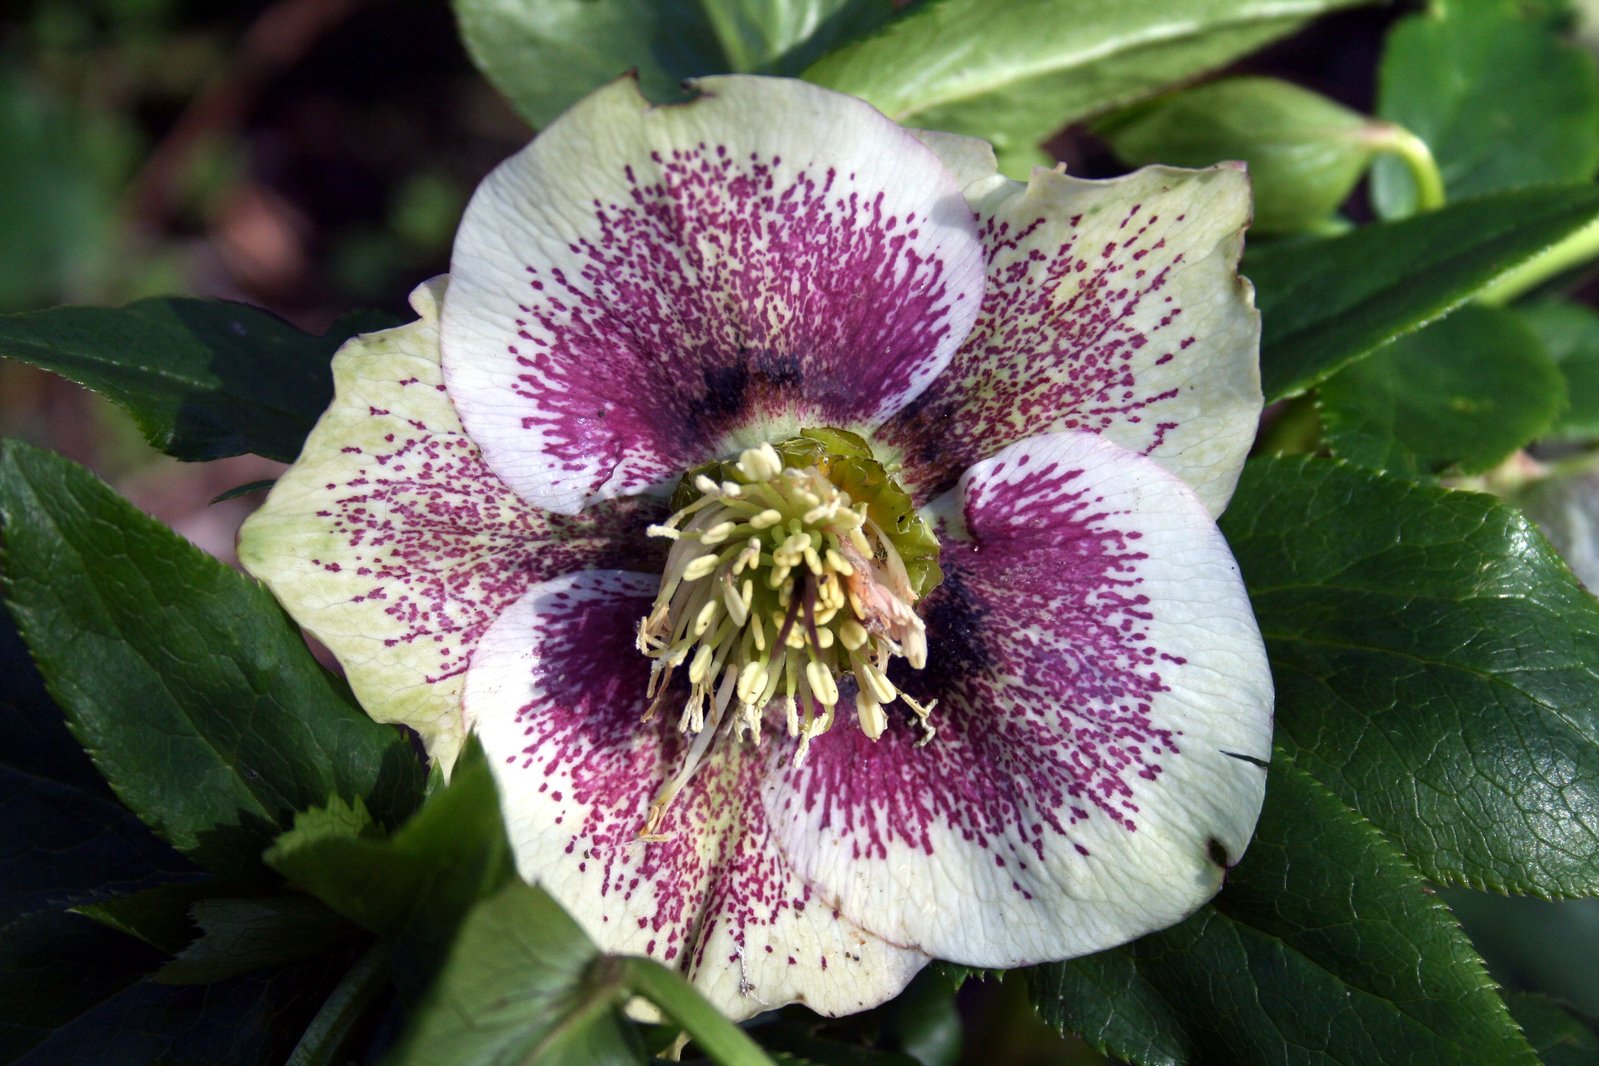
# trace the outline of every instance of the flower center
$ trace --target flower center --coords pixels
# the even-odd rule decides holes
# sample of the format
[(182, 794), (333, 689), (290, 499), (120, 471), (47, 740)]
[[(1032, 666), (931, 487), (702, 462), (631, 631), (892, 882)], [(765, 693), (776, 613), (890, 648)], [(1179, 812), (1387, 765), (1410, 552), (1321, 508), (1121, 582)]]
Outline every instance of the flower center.
[(843, 687), (852, 688), (860, 728), (875, 741), (887, 727), (886, 705), (900, 700), (930, 740), (929, 706), (899, 691), (885, 674), (889, 661), (898, 655), (919, 670), (927, 659), (925, 629), (913, 606), (939, 579), (936, 540), (911, 503), (858, 436), (839, 430), (816, 428), (792, 440), (745, 450), (736, 461), (710, 463), (687, 474), (673, 499), (676, 513), (648, 533), (673, 540), (655, 604), (639, 625), (638, 648), (653, 660), (646, 722), (665, 704), (676, 672), (686, 670), (689, 690), (678, 729), (695, 736), (682, 767), (659, 791), (640, 837), (654, 838), (672, 800), (719, 735), (745, 733), (757, 744), (767, 708), (779, 707), (789, 735), (799, 738), (795, 761), (802, 760), (811, 739), (832, 727)]

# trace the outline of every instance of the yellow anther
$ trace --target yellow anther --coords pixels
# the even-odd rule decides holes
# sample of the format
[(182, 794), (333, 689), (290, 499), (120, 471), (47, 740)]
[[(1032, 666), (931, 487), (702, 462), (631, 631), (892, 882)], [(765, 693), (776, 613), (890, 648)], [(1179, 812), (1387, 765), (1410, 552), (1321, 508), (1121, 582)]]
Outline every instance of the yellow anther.
[(696, 558), (685, 567), (682, 580), (686, 582), (692, 582), (705, 577), (714, 572), (720, 559), (716, 553), (707, 553)]
[(870, 663), (862, 662), (856, 667), (855, 674), (863, 690), (869, 689), (880, 703), (891, 703), (898, 693), (883, 671)]
[(713, 658), (713, 649), (708, 645), (701, 645), (695, 654), (689, 668), (689, 678), (692, 683), (698, 685), (704, 681), (709, 671)]
[(869, 639), (869, 635), (864, 626), (854, 618), (849, 618), (839, 628), (839, 636), (845, 648), (850, 651), (856, 651), (865, 645)]
[[(721, 582), (722, 601), (727, 610), (729, 616), (735, 626), (743, 626), (748, 616), (748, 596), (741, 596), (734, 584), (732, 575), (724, 571)], [(747, 578), (744, 583), (747, 588), (751, 584)]]
[(831, 547), (827, 549), (825, 558), (829, 566), (835, 571), (844, 576), (852, 576), (855, 571), (853, 566), (835, 549)]
[(701, 543), (707, 546), (719, 544), (728, 539), (737, 527), (733, 521), (723, 521), (711, 527), (703, 532), (700, 537)]
[(863, 689), (856, 694), (856, 707), (860, 725), (863, 732), (871, 740), (877, 740), (885, 730), (887, 725), (887, 718), (882, 705)]
[(826, 707), (830, 708), (838, 702), (838, 691), (830, 669), (819, 661), (813, 660), (806, 665), (805, 672), (806, 679), (815, 698)]
[(767, 683), (767, 674), (764, 664), (759, 661), (751, 661), (744, 666), (739, 675), (736, 687), (736, 693), (739, 699), (747, 704), (753, 704), (761, 694)]
[(701, 608), (696, 616), (692, 629), (693, 635), (697, 637), (703, 636), (710, 628), (721, 609), (721, 603), (715, 599), (709, 599)]
[(750, 526), (756, 530), (764, 530), (780, 523), (784, 516), (776, 509), (768, 508), (751, 517), (748, 521)]

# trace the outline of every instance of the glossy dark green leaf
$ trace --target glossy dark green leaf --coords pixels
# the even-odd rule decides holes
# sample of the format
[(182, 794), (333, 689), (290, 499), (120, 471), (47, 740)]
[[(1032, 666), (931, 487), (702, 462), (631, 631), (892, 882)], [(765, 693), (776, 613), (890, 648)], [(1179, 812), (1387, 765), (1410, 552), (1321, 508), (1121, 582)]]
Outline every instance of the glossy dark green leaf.
[(359, 932), (351, 923), (308, 896), (282, 895), (246, 898), (230, 897), (199, 900), (189, 913), (201, 934), (151, 978), (163, 984), (207, 984), (252, 972), (320, 956), (352, 942)]
[(475, 63), (533, 126), (543, 127), (586, 94), (630, 70), (636, 70), (645, 95), (658, 101), (678, 97), (683, 79), (735, 70), (795, 75), (827, 49), (869, 31), (891, 13), (888, 0), (452, 0), (462, 36)]
[(1549, 997), (1532, 993), (1519, 993), (1507, 996), (1507, 1002), (1514, 1018), (1523, 1030), (1544, 1066), (1590, 1066), (1599, 1061), (1599, 1036), (1589, 1024)]
[(409, 746), (394, 729), (375, 724), (354, 705), (345, 688), (314, 661), (297, 631), (265, 591), (137, 511), (87, 471), (55, 455), (12, 442), (0, 457), (0, 522), (3, 526), (5, 596), (26, 641), (77, 736), (126, 805), (183, 852), (213, 871), (254, 877), (262, 848), (290, 825), (294, 812), (336, 796), (364, 796), (384, 820), (399, 821), (419, 796), (423, 774)]
[(1129, 103), (1226, 63), (1298, 28), (1310, 19), (1361, 0), (1164, 0), (1160, 3), (1105, 3), (1100, 0), (1021, 0), (1000, 5), (987, 0), (942, 0), (911, 7), (870, 37), (828, 55), (805, 73), (808, 80), (863, 97), (896, 120), (912, 126), (948, 130), (989, 139), (1003, 152), (1033, 146), (1070, 122)]
[(1263, 319), (1262, 376), (1267, 401), (1299, 395), (1359, 358), (1451, 311), (1488, 284), (1599, 217), (1599, 188), (1575, 187), (1516, 190), (1456, 203), (1431, 213), (1397, 222), (1370, 225), (1333, 239), (1288, 242), (1256, 248), (1247, 253), (1243, 270), (1255, 283)]
[(1334, 454), (1366, 466), (1406, 474), (1432, 474), (1452, 467), (1469, 474), (1490, 469), (1520, 447), (1545, 434), (1566, 404), (1566, 381), (1533, 332), (1514, 311), (1473, 305), (1406, 337), (1345, 368), (1322, 385), (1318, 392), (1323, 424)]
[(259, 309), (224, 301), (161, 297), (141, 300), (122, 308), (65, 307), (0, 317), (0, 354), (38, 366), (95, 390), (129, 410), (151, 445), (182, 460), (209, 460), (250, 452), (287, 462), (296, 459), (306, 435), (332, 399), (331, 356), (348, 337), (396, 324), (390, 316), (368, 311), (345, 316), (321, 336), (308, 335)]
[(460, 1066), (481, 1066), (533, 1062), (555, 1066), (645, 1061), (636, 1032), (618, 1013), (627, 993), (620, 961), (601, 956), (570, 917), (541, 890), (515, 881), (477, 905), (468, 916), (436, 982), (417, 1010), (389, 1060), (390, 1066), (434, 1066), (445, 1061)]
[(1429, 895), (1420, 876), (1386, 839), (1287, 758), (1279, 756), (1271, 767), (1264, 813), (1254, 841), (1216, 900), (1182, 924), (1108, 952), (1028, 971), (1034, 1003), (1046, 1019), (1125, 1059), (1141, 1064), (1212, 1064), (1364, 1063), (1488, 1066), (1537, 1062), (1448, 910)]
[(1581, 304), (1551, 300), (1517, 308), (1566, 379), (1568, 404), (1549, 431), (1550, 436), (1562, 439), (1585, 440), (1599, 437), (1599, 313)]
[(1599, 894), (1599, 608), (1526, 517), (1488, 496), (1422, 486), (1329, 460), (1286, 459), (1251, 462), (1221, 523), (1239, 562), (1267, 645), (1277, 689), (1277, 743), (1304, 768), (1395, 839), (1428, 876), (1438, 880), (1551, 896)]
[(118, 802), (66, 728), (63, 714), (50, 698), (8, 616), (0, 610), (0, 807), (0, 923), (51, 903), (56, 907), (144, 888), (169, 879), (195, 877), (199, 873)]
[[(1467, 197), (1534, 183), (1586, 181), (1599, 169), (1599, 77), (1593, 57), (1579, 45), (1562, 39), (1549, 21), (1512, 0), (1452, 0), (1406, 18), (1391, 31), (1380, 66), (1378, 114), (1412, 131), (1430, 146), (1450, 198)], [(1401, 162), (1385, 157), (1373, 169), (1372, 202), (1384, 217), (1399, 217), (1415, 211), (1415, 186)]]
[(1135, 165), (1159, 163), (1200, 168), (1231, 159), (1247, 162), (1255, 207), (1252, 234), (1297, 232), (1325, 219), (1339, 207), (1365, 172), (1376, 151), (1376, 129), (1370, 119), (1323, 96), (1287, 82), (1265, 77), (1236, 77), (1213, 82), (1129, 110), (1095, 129), (1125, 162)]

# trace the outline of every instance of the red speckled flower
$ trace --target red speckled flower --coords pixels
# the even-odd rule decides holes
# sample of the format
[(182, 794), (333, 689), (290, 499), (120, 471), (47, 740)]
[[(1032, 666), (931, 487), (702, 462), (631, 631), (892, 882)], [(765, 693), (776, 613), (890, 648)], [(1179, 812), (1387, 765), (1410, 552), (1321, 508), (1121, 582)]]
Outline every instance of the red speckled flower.
[(986, 144), (901, 129), (863, 103), (794, 81), (706, 78), (691, 103), (651, 107), (625, 79), (587, 98), (483, 182), (457, 236), (451, 276), (417, 290), (418, 322), (350, 342), (334, 360), (338, 398), (243, 536), (240, 557), (344, 663), (354, 689), (375, 718), (412, 725), (447, 767), (472, 729), (491, 758), (520, 871), (552, 892), (606, 950), (647, 953), (677, 966), (734, 1017), (799, 1000), (827, 1014), (861, 1010), (894, 995), (930, 957), (1001, 968), (1093, 952), (1177, 921), (1210, 897), (1246, 846), (1262, 802), (1272, 687), (1259, 635), (1229, 551), (1212, 521), (1229, 497), (1259, 414), (1258, 320), (1236, 268), (1249, 199), (1241, 171), (1152, 169), (1098, 183), (1038, 169), (1025, 185), (999, 177)]

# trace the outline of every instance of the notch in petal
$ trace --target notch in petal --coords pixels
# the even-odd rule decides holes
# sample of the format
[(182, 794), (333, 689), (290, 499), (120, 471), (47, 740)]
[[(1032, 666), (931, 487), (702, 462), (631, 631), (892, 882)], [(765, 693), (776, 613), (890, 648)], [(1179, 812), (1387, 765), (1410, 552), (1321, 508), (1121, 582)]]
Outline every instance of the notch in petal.
[(1198, 171), (1152, 166), (1121, 178), (1092, 182), (1037, 168), (1027, 183), (998, 180), (970, 185), (988, 258), (988, 287), (977, 323), (943, 376), (877, 434), (902, 455), (906, 485), (925, 499), (945, 490), (972, 464), (1031, 434), (1064, 430), (1091, 431), (1156, 461), (1196, 489), (1214, 517), (1226, 506), (1255, 433), (1262, 404), (1259, 371), (1260, 322), (1251, 285), (1236, 274), (1251, 210), (1247, 176), (1236, 164)]

